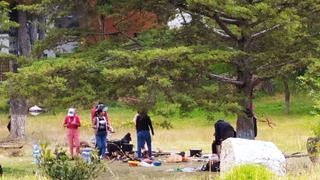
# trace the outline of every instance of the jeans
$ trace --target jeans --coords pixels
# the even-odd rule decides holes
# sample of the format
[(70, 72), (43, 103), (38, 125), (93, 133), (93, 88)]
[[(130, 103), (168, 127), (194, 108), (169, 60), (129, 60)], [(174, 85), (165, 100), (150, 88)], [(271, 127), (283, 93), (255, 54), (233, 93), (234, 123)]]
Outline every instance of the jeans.
[(98, 154), (100, 156), (105, 156), (106, 150), (106, 139), (107, 133), (105, 132), (97, 132), (96, 135), (96, 145), (99, 151)]
[(137, 133), (137, 144), (138, 150), (137, 148), (138, 153), (138, 157), (140, 160), (141, 156), (141, 150), (145, 143), (146, 141), (148, 148), (148, 155), (150, 159), (152, 154), (151, 143), (151, 139), (150, 132), (148, 131), (140, 131), (138, 132)]
[(67, 131), (68, 131), (67, 134), (68, 141), (70, 153), (70, 158), (73, 158), (73, 148), (75, 144), (76, 147), (76, 152), (78, 156), (80, 152), (80, 147), (78, 133), (78, 129), (70, 128), (68, 128)]

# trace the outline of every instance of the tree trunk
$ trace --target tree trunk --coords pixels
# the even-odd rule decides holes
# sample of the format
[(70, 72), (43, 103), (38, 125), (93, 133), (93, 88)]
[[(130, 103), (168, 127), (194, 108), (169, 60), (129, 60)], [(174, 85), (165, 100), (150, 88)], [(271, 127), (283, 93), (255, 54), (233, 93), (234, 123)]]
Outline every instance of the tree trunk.
[(239, 86), (237, 86), (238, 91), (242, 96), (240, 100), (239, 101), (239, 105), (241, 106), (242, 110), (238, 115), (237, 124), (237, 128), (236, 126), (237, 132), (237, 137), (247, 139), (253, 139), (255, 138), (253, 118), (249, 118), (245, 112), (243, 112), (247, 109), (249, 109), (252, 113), (252, 109), (253, 89), (253, 84), (252, 75), (249, 70), (245, 70), (241, 71), (238, 71), (238, 80), (242, 81), (245, 83), (243, 85)]
[(38, 39), (38, 22), (37, 18), (33, 18), (32, 23), (30, 25), (30, 39), (32, 44), (34, 44)]
[(38, 38), (39, 40), (43, 40), (45, 37), (45, 28), (46, 24), (45, 23), (45, 19), (44, 15), (40, 15), (38, 18), (39, 25), (38, 28), (38, 33), (39, 31)]
[(24, 138), (25, 136), (25, 122), (27, 110), (27, 104), (25, 99), (23, 98), (15, 98), (10, 100), (10, 108), (11, 124), (10, 137), (13, 138)]
[(31, 52), (31, 45), (30, 36), (28, 32), (27, 21), (27, 13), (24, 11), (19, 10), (18, 13), (18, 20), (19, 24), (18, 35), (18, 39), (20, 54), (24, 56), (29, 56)]
[(284, 112), (287, 114), (289, 114), (290, 98), (290, 91), (288, 83), (288, 79), (289, 78), (285, 77), (283, 79), (284, 90), (285, 102)]
[(100, 41), (105, 39), (105, 16), (104, 15), (100, 15), (98, 18), (100, 33)]
[[(14, 97), (10, 97), (10, 108), (11, 124), (10, 137), (13, 138), (21, 138), (25, 137), (25, 122), (27, 111), (27, 102), (25, 98)], [(28, 32), (27, 21), (27, 13), (24, 11), (19, 10), (21, 11), (18, 11), (18, 20), (20, 27), (19, 25), (18, 34), (18, 39), (20, 50), (20, 55), (25, 56), (29, 56), (31, 53), (31, 45), (30, 36)], [(17, 66), (13, 68), (13, 72), (17, 72)]]

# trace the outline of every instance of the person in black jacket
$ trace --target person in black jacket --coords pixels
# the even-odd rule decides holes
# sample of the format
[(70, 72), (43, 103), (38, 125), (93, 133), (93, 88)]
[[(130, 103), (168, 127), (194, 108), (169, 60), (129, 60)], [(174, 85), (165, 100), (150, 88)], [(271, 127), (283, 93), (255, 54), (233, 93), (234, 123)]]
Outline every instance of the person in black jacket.
[(151, 142), (150, 129), (152, 133), (153, 136), (154, 134), (154, 132), (151, 120), (147, 113), (142, 111), (143, 112), (140, 112), (136, 119), (136, 123), (137, 139), (137, 145), (138, 159), (141, 159), (141, 150), (144, 146), (145, 142), (147, 143), (148, 151), (148, 157), (151, 158), (152, 158), (152, 151)]
[(214, 154), (218, 154), (218, 156), (220, 156), (221, 144), (224, 140), (230, 137), (236, 137), (236, 132), (232, 126), (227, 122), (226, 122), (223, 120), (218, 120), (214, 125), (215, 132), (214, 135), (215, 139), (212, 144), (212, 153)]

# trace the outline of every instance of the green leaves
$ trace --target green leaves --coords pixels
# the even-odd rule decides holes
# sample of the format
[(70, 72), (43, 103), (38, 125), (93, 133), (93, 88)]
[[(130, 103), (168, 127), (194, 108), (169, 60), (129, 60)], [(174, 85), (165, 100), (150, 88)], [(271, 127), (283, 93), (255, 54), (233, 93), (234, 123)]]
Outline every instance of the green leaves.
[(86, 105), (96, 98), (95, 90), (94, 86), (99, 84), (99, 81), (95, 81), (97, 74), (89, 71), (95, 68), (95, 64), (81, 59), (66, 58), (62, 59), (52, 59), (37, 61), (33, 63), (30, 66), (19, 69), (19, 73), (8, 73), (8, 80), (3, 85), (7, 91), (9, 97), (22, 97), (28, 99), (30, 103), (34, 103), (49, 107), (62, 107), (66, 105), (70, 105), (79, 106)]
[(8, 16), (11, 11), (9, 8), (9, 3), (5, 1), (0, 1), (0, 30), (9, 30), (10, 27), (18, 27), (18, 23), (15, 22), (10, 20), (9, 16)]

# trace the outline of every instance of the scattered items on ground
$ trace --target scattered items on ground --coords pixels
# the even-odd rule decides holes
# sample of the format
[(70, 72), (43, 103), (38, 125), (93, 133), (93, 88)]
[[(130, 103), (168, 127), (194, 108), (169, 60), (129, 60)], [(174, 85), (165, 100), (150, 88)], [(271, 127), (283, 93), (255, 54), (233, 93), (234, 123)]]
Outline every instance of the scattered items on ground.
[(187, 167), (185, 168), (175, 168), (167, 170), (167, 172), (193, 172), (200, 171), (200, 169), (199, 168)]
[(164, 161), (167, 163), (178, 163), (183, 161), (183, 157), (180, 155), (176, 154), (172, 154)]
[(91, 154), (94, 149), (90, 148), (84, 148), (83, 150), (82, 148), (80, 155), (81, 153), (81, 156), (84, 160), (86, 163), (90, 163), (91, 161)]
[(155, 166), (161, 166), (161, 162), (159, 161), (154, 161), (152, 164)]
[(201, 157), (202, 155), (202, 150), (200, 149), (190, 149), (190, 157), (194, 157), (193, 156), (197, 157)]
[(137, 165), (141, 162), (137, 161), (128, 161), (128, 165), (132, 167), (139, 166)]

